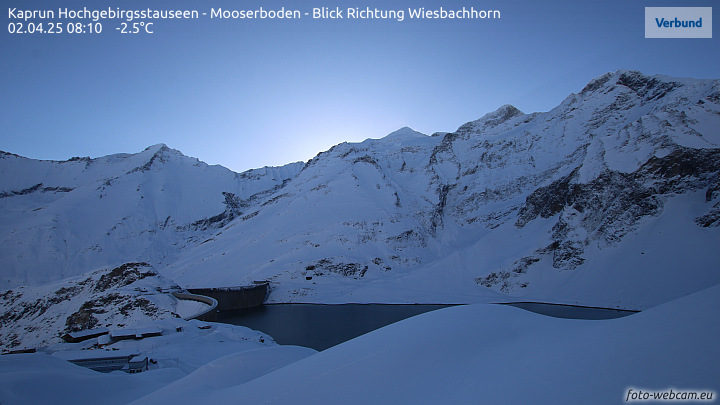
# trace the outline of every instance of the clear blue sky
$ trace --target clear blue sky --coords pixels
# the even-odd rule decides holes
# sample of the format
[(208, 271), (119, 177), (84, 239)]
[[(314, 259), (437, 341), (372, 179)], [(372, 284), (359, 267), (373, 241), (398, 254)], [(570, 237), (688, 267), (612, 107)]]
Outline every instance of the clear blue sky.
[[(405, 125), (422, 132), (450, 131), (507, 103), (527, 112), (546, 111), (560, 103), (569, 93), (578, 91), (592, 78), (616, 69), (636, 69), (648, 74), (720, 79), (720, 38), (716, 28), (712, 39), (644, 39), (644, 6), (719, 6), (714, 0), (494, 1), (450, 0), (445, 1), (343, 0), (302, 1), (256, 0), (146, 0), (142, 1), (6, 0), (2, 2), (0, 134), (0, 149), (34, 158), (64, 160), (74, 156), (96, 157), (119, 152), (137, 152), (152, 144), (164, 143), (191, 156), (238, 171), (308, 159), (339, 142), (381, 137)], [(81, 6), (100, 9), (110, 5), (124, 8), (183, 8), (207, 11), (212, 7), (256, 9), (296, 8), (309, 11), (321, 6), (394, 8), (421, 7), (454, 9), (462, 6), (501, 10), (501, 20), (390, 21), (356, 20), (321, 21), (304, 18), (298, 21), (220, 20), (155, 21), (153, 35), (119, 35), (105, 22), (103, 35), (9, 35), (7, 7), (34, 9)]]

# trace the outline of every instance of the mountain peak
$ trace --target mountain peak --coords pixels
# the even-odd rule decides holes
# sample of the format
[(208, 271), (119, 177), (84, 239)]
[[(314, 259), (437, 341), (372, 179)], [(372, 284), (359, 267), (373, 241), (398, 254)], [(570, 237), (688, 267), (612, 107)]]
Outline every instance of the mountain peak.
[(505, 104), (497, 109), (497, 110), (493, 112), (488, 114), (484, 117), (493, 118), (503, 118), (504, 121), (510, 118), (516, 116), (524, 114), (522, 111), (510, 104)]
[(153, 153), (156, 153), (162, 151), (167, 151), (171, 150), (166, 144), (162, 143), (160, 143), (153, 145), (149, 146), (142, 151), (146, 152), (144, 151), (149, 151)]
[(494, 111), (486, 114), (479, 119), (465, 124), (458, 128), (457, 132), (461, 133), (476, 130), (474, 131), (495, 127), (513, 118), (524, 114), (521, 110), (509, 104), (507, 104), (500, 107)]
[(524, 114), (523, 112), (510, 104), (507, 104), (500, 107), (493, 112), (487, 114), (474, 122), (478, 123), (482, 123), (486, 127), (491, 126), (493, 127), (503, 123), (512, 118)]
[(387, 135), (383, 139), (403, 139), (412, 138), (424, 137), (428, 136), (412, 129), (412, 128), (405, 126)]
[(394, 131), (387, 135), (381, 138), (368, 138), (363, 142), (370, 142), (377, 143), (375, 142), (386, 143), (395, 143), (407, 141), (411, 140), (416, 139), (428, 138), (428, 135), (424, 134), (406, 126)]
[(596, 90), (602, 87), (614, 77), (619, 71), (614, 73), (609, 72), (591, 80), (581, 91), (580, 94), (585, 94)]
[(143, 154), (147, 153), (153, 156), (162, 156), (166, 157), (171, 156), (188, 157), (180, 151), (169, 147), (163, 143), (159, 143), (145, 148), (141, 153)]
[(659, 88), (668, 91), (672, 89), (697, 82), (697, 79), (688, 79), (678, 78), (662, 75), (647, 75), (639, 71), (633, 70), (621, 69), (614, 72), (609, 72), (592, 80), (581, 90), (580, 94), (587, 94), (598, 90), (604, 87), (623, 86), (643, 95), (649, 91), (654, 92)]
[(155, 162), (165, 163), (167, 158), (173, 156), (185, 157), (180, 151), (167, 147), (164, 143), (160, 143), (148, 147), (136, 156), (144, 157), (148, 155), (151, 155), (148, 161), (141, 166), (136, 167), (127, 173), (131, 173), (139, 171), (145, 172), (149, 170)]

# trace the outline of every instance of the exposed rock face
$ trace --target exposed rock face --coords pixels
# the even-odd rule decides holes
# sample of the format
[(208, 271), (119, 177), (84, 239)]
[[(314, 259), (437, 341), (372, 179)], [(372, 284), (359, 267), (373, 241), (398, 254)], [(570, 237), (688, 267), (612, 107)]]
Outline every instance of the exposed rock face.
[(147, 263), (127, 263), (117, 267), (102, 269), (56, 283), (35, 287), (21, 287), (3, 292), (0, 296), (0, 349), (43, 345), (58, 342), (63, 334), (101, 327), (120, 327), (150, 320), (175, 317), (175, 300), (169, 293), (183, 291), (180, 287), (161, 276)]
[[(553, 228), (553, 240), (558, 248), (552, 250), (555, 255), (554, 267), (570, 269), (581, 263), (582, 246), (589, 244), (591, 240), (599, 240), (608, 246), (618, 242), (626, 234), (634, 229), (636, 224), (645, 216), (658, 215), (665, 200), (670, 196), (700, 189), (713, 190), (720, 172), (720, 150), (696, 150), (679, 147), (663, 158), (652, 157), (635, 172), (629, 173), (607, 170), (591, 181), (584, 183), (577, 182), (579, 167), (569, 174), (544, 187), (538, 188), (529, 195), (519, 211), (516, 226), (521, 227), (538, 217), (549, 218), (558, 215), (557, 223)], [(576, 241), (569, 240), (578, 227), (584, 228), (586, 238)], [(704, 226), (711, 226), (711, 213), (695, 220)], [(559, 256), (564, 259), (558, 260), (557, 249), (568, 250)]]

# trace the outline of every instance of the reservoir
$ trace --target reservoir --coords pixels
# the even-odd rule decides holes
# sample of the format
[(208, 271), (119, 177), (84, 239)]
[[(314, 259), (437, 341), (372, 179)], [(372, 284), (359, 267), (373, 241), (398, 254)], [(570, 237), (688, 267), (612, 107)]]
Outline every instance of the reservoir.
[[(410, 317), (434, 310), (449, 307), (453, 305), (435, 304), (401, 305), (393, 304), (347, 304), (333, 305), (311, 304), (272, 304), (243, 310), (219, 312), (217, 321), (230, 324), (245, 326), (268, 334), (279, 344), (305, 346), (321, 351), (374, 330)], [(509, 305), (550, 316), (577, 319), (609, 319), (629, 315), (635, 312), (610, 309), (536, 303), (514, 303)]]
[(558, 318), (577, 319), (595, 320), (612, 319), (626, 316), (639, 312), (634, 311), (615, 309), (569, 305), (542, 303), (536, 302), (518, 302), (505, 304), (540, 314)]

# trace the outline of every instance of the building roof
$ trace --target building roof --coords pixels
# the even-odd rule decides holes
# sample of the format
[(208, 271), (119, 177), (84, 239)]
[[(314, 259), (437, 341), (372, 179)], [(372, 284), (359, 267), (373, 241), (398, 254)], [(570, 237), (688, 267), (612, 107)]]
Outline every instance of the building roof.
[(147, 360), (147, 356), (145, 355), (140, 354), (140, 355), (135, 356), (129, 360), (130, 363), (143, 362)]
[(59, 351), (52, 354), (53, 358), (54, 357), (69, 361), (98, 360), (120, 358), (131, 358), (139, 355), (139, 352), (131, 350), (82, 350), (78, 351)]
[(80, 338), (96, 335), (104, 334), (109, 332), (109, 328), (101, 327), (103, 328), (98, 328), (86, 330), (75, 332), (69, 332), (68, 334), (71, 338), (76, 339), (82, 339)]
[(128, 337), (132, 337), (141, 338), (154, 335), (162, 335), (162, 329), (158, 327), (144, 327), (146, 328), (126, 329), (118, 329), (110, 331), (110, 338)]

